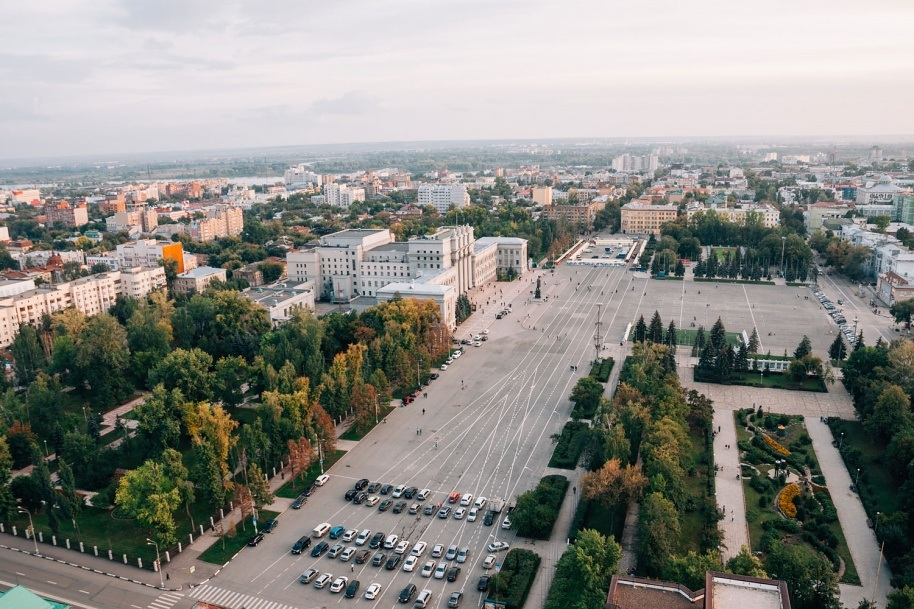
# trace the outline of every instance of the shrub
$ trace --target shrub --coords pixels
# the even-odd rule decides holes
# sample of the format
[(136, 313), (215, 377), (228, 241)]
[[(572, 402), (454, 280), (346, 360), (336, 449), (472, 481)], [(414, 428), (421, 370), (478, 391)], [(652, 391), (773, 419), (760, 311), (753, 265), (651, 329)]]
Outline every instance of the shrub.
[(794, 498), (800, 495), (800, 489), (798, 485), (794, 483), (787, 485), (781, 493), (778, 502), (778, 506), (783, 513), (790, 518), (794, 518), (797, 517), (797, 507), (794, 502)]
[(595, 363), (591, 369), (590, 376), (603, 383), (607, 383), (614, 365), (614, 360), (610, 357), (600, 361), (599, 363)]
[(587, 424), (581, 421), (568, 421), (565, 425), (560, 436), (558, 437), (552, 457), (549, 462), (549, 467), (568, 469), (574, 469), (577, 465), (580, 456), (586, 442), (589, 428)]
[(790, 451), (774, 439), (767, 435), (763, 435), (764, 441), (776, 452), (783, 456), (788, 457), (792, 454)]
[(538, 572), (541, 559), (536, 553), (529, 550), (515, 548), (508, 552), (500, 569), (490, 580), (491, 599), (505, 602), (507, 609), (521, 609), (525, 603), (535, 577)]
[(518, 497), (516, 510), (512, 518), (520, 536), (538, 539), (548, 539), (557, 517), (569, 483), (566, 477), (552, 474), (541, 479), (536, 488), (522, 494)]

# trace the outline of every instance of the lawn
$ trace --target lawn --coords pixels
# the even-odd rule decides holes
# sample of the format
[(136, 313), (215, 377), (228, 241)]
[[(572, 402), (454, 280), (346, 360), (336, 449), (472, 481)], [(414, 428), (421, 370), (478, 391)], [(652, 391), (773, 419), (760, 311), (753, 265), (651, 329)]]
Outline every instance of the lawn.
[[(751, 371), (741, 372), (733, 371), (731, 379), (725, 384), (741, 386), (759, 387), (797, 391), (827, 392), (826, 384), (821, 378), (810, 376), (800, 382), (792, 381), (787, 374), (770, 372), (766, 375), (760, 372)], [(715, 380), (699, 376), (698, 368), (694, 367), (694, 381), (699, 382), (717, 383)]]
[(736, 249), (733, 247), (711, 247), (711, 255), (716, 256), (719, 262), (725, 262), (728, 254), (731, 260), (735, 255)]
[[(302, 474), (297, 475), (295, 480), (288, 482), (279, 489), (275, 494), (276, 497), (295, 498), (321, 474), (321, 465), (316, 461), (311, 467)], [(326, 473), (347, 451), (337, 450), (332, 453), (327, 455), (324, 461), (323, 468)]]
[[(900, 485), (880, 460), (887, 446), (865, 430), (859, 421), (840, 421), (832, 425), (833, 436), (838, 439), (844, 452), (850, 449), (856, 449), (862, 458), (861, 477), (862, 497), (871, 519), (876, 511), (886, 514), (893, 514), (901, 508)], [(853, 478), (857, 473), (848, 465), (849, 472)], [(865, 504), (872, 504), (874, 509)], [(845, 433), (842, 439), (841, 432)]]
[[(353, 423), (339, 438), (343, 440), (359, 441), (365, 436), (374, 428), (375, 424), (373, 422), (372, 427), (362, 433), (357, 432)], [(378, 421), (382, 420), (396, 409), (390, 405), (384, 407), (380, 407), (378, 411)]]
[(687, 510), (680, 513), (680, 531), (679, 548), (682, 553), (691, 550), (701, 553), (701, 542), (705, 525), (705, 519), (700, 509), (708, 482), (709, 470), (705, 461), (705, 439), (700, 430), (690, 425), (691, 458), (696, 468), (696, 474), (692, 476), (687, 476), (684, 481), (686, 494), (695, 498), (696, 509)]
[[(245, 521), (246, 531), (239, 526), (236, 530), (234, 536), (224, 535), (200, 555), (200, 560), (215, 564), (222, 565), (227, 562), (246, 546), (247, 542), (253, 535), (253, 528), (252, 517), (247, 517)], [(280, 515), (278, 513), (267, 510), (259, 510), (259, 524)]]

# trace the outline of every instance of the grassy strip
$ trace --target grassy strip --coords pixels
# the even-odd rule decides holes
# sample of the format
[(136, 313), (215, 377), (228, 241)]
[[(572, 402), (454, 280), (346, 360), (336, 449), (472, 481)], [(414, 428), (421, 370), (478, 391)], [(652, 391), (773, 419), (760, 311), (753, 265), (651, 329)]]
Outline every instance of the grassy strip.
[[(372, 425), (366, 430), (360, 432), (355, 429), (355, 424), (351, 425), (339, 438), (343, 440), (358, 441), (364, 437), (375, 427), (376, 423), (372, 422)], [(382, 420), (396, 409), (388, 405), (388, 406), (379, 408), (378, 415), (378, 421)]]
[[(220, 539), (201, 554), (199, 559), (213, 564), (222, 565), (226, 563), (245, 546), (254, 533), (252, 517), (247, 517), (245, 521), (246, 530), (227, 531)], [(266, 510), (259, 510), (259, 524), (276, 517), (279, 513)]]
[(694, 370), (694, 381), (699, 382), (739, 386), (760, 387), (798, 391), (819, 392), (824, 393), (828, 391), (824, 381), (820, 378), (810, 377), (799, 383), (794, 382), (786, 374), (770, 372), (766, 375), (758, 372), (733, 372), (730, 380), (726, 383), (720, 383), (713, 379), (702, 377), (697, 366)]
[(685, 278), (681, 277), (667, 275), (662, 277), (658, 275), (651, 275), (651, 279), (664, 281), (665, 280), (677, 281), (681, 281)]
[[(284, 485), (275, 493), (275, 497), (292, 498), (296, 498), (308, 485), (312, 484), (317, 477), (321, 475), (321, 467), (319, 462), (315, 461), (306, 471)], [(337, 450), (332, 453), (325, 456), (323, 467), (327, 472), (347, 451)]]
[(729, 283), (740, 284), (763, 285), (776, 285), (774, 281), (761, 280), (757, 281), (740, 279), (718, 278), (696, 277), (692, 280), (698, 282), (708, 282)]

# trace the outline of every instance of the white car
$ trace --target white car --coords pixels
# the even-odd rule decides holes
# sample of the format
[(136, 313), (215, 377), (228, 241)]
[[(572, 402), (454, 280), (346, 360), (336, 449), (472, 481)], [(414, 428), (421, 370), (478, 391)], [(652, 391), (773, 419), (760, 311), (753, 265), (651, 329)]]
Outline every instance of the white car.
[(432, 576), (435, 569), (436, 564), (436, 560), (430, 560), (425, 563), (420, 575), (427, 578)]
[(488, 335), (489, 333), (489, 329), (484, 329), (482, 332), (483, 335)]
[(417, 494), (416, 499), (419, 501), (425, 501), (430, 494), (432, 490), (428, 488), (424, 488)]
[(477, 518), (478, 514), (478, 510), (475, 506), (468, 511), (467, 517), (467, 521), (470, 522), (474, 522)]
[(355, 542), (356, 546), (361, 546), (368, 542), (369, 538), (370, 538), (372, 533), (369, 529), (364, 529), (358, 536)]
[(348, 577), (342, 576), (336, 579), (333, 583), (330, 588), (330, 593), (338, 593), (342, 591), (348, 584)]
[(328, 481), (330, 476), (328, 474), (324, 474), (315, 479), (314, 485), (318, 486), (322, 486)]
[(481, 566), (485, 569), (489, 569), (493, 567), (497, 561), (497, 556), (494, 554), (488, 554), (485, 558)]
[(370, 507), (374, 507), (380, 500), (379, 496), (375, 495), (371, 495), (366, 501), (366, 506)]
[(469, 557), (470, 551), (468, 547), (462, 547), (457, 555), (456, 562), (460, 564), (465, 563)]
[(498, 552), (510, 549), (510, 546), (507, 542), (499, 541), (494, 541), (487, 546), (487, 550), (490, 552)]
[(354, 529), (346, 531), (343, 535), (341, 541), (346, 542), (350, 542), (358, 535), (358, 531)]
[(453, 518), (456, 520), (460, 520), (463, 519), (466, 514), (466, 508), (462, 507), (460, 507), (455, 510)]
[(483, 508), (486, 504), (487, 502), (487, 498), (483, 496), (479, 496), (474, 503), (474, 507), (478, 509), (479, 509)]
[(481, 347), (482, 345), (483, 344), (479, 341), (474, 341), (473, 346), (476, 347)]
[(445, 576), (449, 566), (448, 562), (441, 562), (437, 567), (434, 573), (434, 579), (443, 579)]
[(409, 556), (405, 562), (402, 568), (403, 572), (413, 572), (415, 569), (419, 561), (419, 558), (415, 556)]
[(375, 600), (381, 592), (382, 588), (380, 584), (376, 583), (372, 583), (366, 590), (364, 597), (369, 600)]
[(474, 497), (472, 494), (468, 493), (464, 495), (463, 496), (460, 501), (460, 506), (470, 506), (473, 501)]
[(401, 555), (407, 552), (410, 546), (410, 542), (406, 540), (399, 542), (395, 548), (394, 552)]
[(439, 558), (443, 555), (444, 551), (444, 544), (437, 544), (432, 548), (431, 555), (432, 558)]
[(476, 341), (480, 341), (481, 340), (481, 336), (477, 334), (473, 336), (472, 340)]
[(448, 369), (448, 364), (443, 364), (438, 368), (443, 371), (444, 371)]
[(501, 525), (501, 528), (506, 530), (511, 528), (512, 524), (512, 523), (509, 517), (505, 517)]
[(409, 555), (418, 557), (422, 555), (427, 547), (427, 543), (423, 541), (420, 541), (415, 544)]
[(460, 351), (455, 351), (452, 355), (451, 357), (454, 359), (459, 358), (462, 354), (462, 352)]
[(320, 589), (324, 588), (328, 583), (332, 581), (333, 575), (328, 573), (324, 573), (317, 578), (314, 582), (314, 587)]
[(446, 559), (450, 561), (455, 559), (458, 551), (458, 546), (454, 545), (450, 545), (445, 556)]
[(394, 490), (392, 494), (393, 499), (394, 498), (399, 498), (402, 496), (406, 489), (405, 485), (398, 485)]
[(395, 534), (390, 534), (385, 540), (383, 545), (385, 549), (391, 549), (395, 547), (399, 541), (399, 537)]

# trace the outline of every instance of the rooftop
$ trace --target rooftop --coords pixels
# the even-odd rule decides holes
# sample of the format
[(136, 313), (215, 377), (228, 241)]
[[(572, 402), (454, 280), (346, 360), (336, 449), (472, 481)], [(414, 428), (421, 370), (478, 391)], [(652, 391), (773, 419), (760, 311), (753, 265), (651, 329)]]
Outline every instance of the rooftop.
[(204, 266), (202, 267), (198, 267), (177, 276), (180, 278), (200, 278), (209, 276), (214, 274), (225, 273), (225, 269)]
[(419, 283), (408, 283), (402, 282), (400, 283), (392, 283), (377, 290), (377, 295), (400, 293), (404, 298), (419, 296), (443, 296), (455, 288), (449, 286)]
[(0, 609), (65, 609), (68, 605), (52, 602), (44, 599), (33, 593), (25, 587), (17, 585), (4, 593), (0, 593)]

